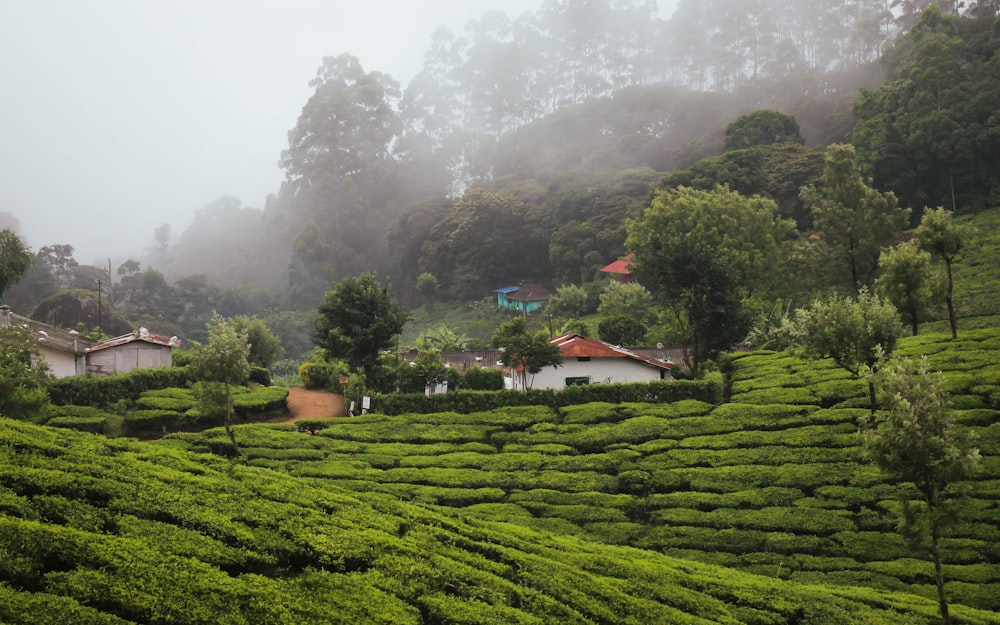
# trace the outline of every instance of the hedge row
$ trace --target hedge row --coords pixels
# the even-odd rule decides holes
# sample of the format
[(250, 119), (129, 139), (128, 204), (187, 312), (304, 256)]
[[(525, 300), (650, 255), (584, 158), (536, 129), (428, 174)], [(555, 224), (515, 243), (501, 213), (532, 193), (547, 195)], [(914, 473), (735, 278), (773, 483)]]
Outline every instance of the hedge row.
[(139, 369), (123, 374), (106, 377), (71, 377), (53, 380), (48, 387), (51, 402), (58, 405), (92, 406), (102, 408), (106, 408), (122, 400), (133, 401), (146, 391), (171, 387), (184, 387), (193, 381), (186, 367), (164, 367), (153, 369)]
[(447, 412), (468, 413), (486, 411), (508, 406), (542, 405), (556, 408), (593, 402), (602, 402), (618, 404), (629, 402), (652, 403), (668, 403), (692, 399), (710, 403), (718, 403), (721, 398), (721, 386), (717, 380), (675, 380), (657, 382), (622, 384), (607, 384), (572, 386), (562, 390), (544, 389), (530, 389), (525, 392), (509, 390), (495, 391), (456, 391), (438, 395), (408, 394), (378, 395), (373, 399), (373, 412), (389, 415)]

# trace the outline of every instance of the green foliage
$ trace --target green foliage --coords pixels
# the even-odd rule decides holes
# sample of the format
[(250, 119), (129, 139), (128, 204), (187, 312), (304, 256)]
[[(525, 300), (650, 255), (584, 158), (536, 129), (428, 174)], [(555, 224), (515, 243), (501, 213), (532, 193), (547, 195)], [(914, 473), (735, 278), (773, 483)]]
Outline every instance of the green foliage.
[(629, 222), (628, 246), (634, 250), (634, 271), (674, 313), (680, 327), (685, 363), (696, 377), (699, 373), (700, 364), (746, 335), (740, 313), (742, 296), (751, 292), (771, 293), (780, 282), (790, 243), (796, 235), (793, 223), (780, 217), (774, 202), (759, 197), (747, 198), (724, 187), (703, 191), (682, 187), (656, 192), (641, 220)]
[(727, 151), (786, 142), (804, 143), (798, 125), (793, 116), (772, 110), (758, 110), (740, 117), (728, 125), (725, 131), (725, 146)]
[(931, 273), (931, 261), (930, 254), (919, 250), (916, 242), (911, 241), (883, 251), (880, 256), (879, 263), (882, 272), (875, 284), (876, 290), (889, 300), (899, 312), (904, 323), (910, 327), (913, 335), (918, 334), (919, 324), (929, 318), (934, 304), (938, 301), (937, 294), (942, 290), (941, 286)]
[(609, 281), (600, 295), (600, 303), (596, 311), (604, 317), (629, 316), (639, 321), (643, 321), (649, 318), (653, 300), (652, 294), (643, 286), (638, 283), (622, 283), (614, 281)]
[(583, 286), (569, 284), (560, 286), (546, 304), (546, 310), (554, 315), (569, 317), (579, 317), (595, 312), (595, 303), (588, 289)]
[(325, 390), (340, 389), (339, 377), (346, 372), (345, 366), (337, 363), (321, 363), (308, 361), (301, 364), (298, 370), (298, 374), (307, 389), (316, 390)]
[(268, 369), (273, 363), (281, 358), (284, 352), (280, 339), (274, 334), (263, 320), (257, 317), (237, 316), (232, 320), (237, 332), (245, 334), (250, 348), (247, 358), (249, 363), (253, 366)]
[(4, 228), (0, 230), (0, 300), (9, 287), (18, 282), (31, 266), (32, 262), (32, 256), (30, 250), (12, 229)]
[[(926, 357), (917, 362), (902, 357), (880, 363), (870, 376), (885, 410), (879, 416), (872, 431), (866, 434), (866, 447), (875, 463), (892, 479), (912, 483), (922, 503), (922, 510), (910, 505), (909, 493), (900, 495), (901, 510), (900, 531), (910, 542), (928, 549), (934, 562), (940, 609), (945, 622), (950, 622), (942, 571), (939, 542), (945, 530), (955, 522), (956, 507), (962, 500), (949, 490), (955, 483), (970, 479), (976, 471), (980, 458), (978, 449), (973, 448), (968, 434), (956, 427), (954, 414), (950, 410), (942, 376), (931, 372)], [(926, 528), (919, 523), (921, 516), (926, 523)]]
[(316, 319), (314, 341), (316, 345), (323, 349), (328, 359), (337, 358), (346, 361), (354, 369), (370, 378), (378, 366), (379, 351), (392, 345), (393, 338), (400, 333), (408, 315), (392, 301), (390, 289), (379, 284), (374, 273), (368, 272), (358, 276), (345, 278), (326, 293), (324, 302), (319, 309), (320, 316)]
[(957, 320), (953, 297), (954, 288), (953, 265), (966, 245), (971, 233), (968, 227), (953, 223), (952, 214), (941, 208), (934, 210), (926, 210), (916, 231), (916, 244), (920, 249), (933, 255), (934, 259), (944, 261), (946, 270), (946, 282), (944, 294), (953, 339), (957, 337)]
[(524, 392), (507, 390), (495, 391), (460, 391), (426, 397), (422, 394), (403, 394), (381, 395), (373, 398), (373, 410), (382, 414), (390, 415), (452, 411), (462, 413), (490, 410), (505, 406), (523, 406), (540, 405), (554, 407), (569, 406), (592, 402), (660, 402), (667, 403), (691, 399), (707, 402), (717, 402), (721, 391), (718, 380), (676, 380), (672, 381), (628, 384), (602, 384), (573, 386), (559, 391), (534, 389)]
[(53, 403), (59, 405), (93, 406), (100, 408), (107, 408), (121, 402), (129, 403), (137, 401), (144, 392), (151, 390), (185, 386), (193, 380), (191, 369), (185, 367), (165, 367), (153, 369), (136, 369), (127, 373), (104, 377), (71, 377), (52, 380), (48, 385), (48, 391)]
[(854, 108), (859, 121), (851, 138), (876, 186), (896, 193), (905, 204), (912, 206), (945, 206), (954, 211), (976, 211), (997, 206), (998, 183), (996, 175), (998, 121), (994, 114), (992, 96), (1000, 86), (994, 59), (998, 43), (993, 30), (995, 7), (986, 2), (979, 2), (980, 7), (987, 10), (977, 19), (944, 15), (935, 6), (923, 13), (915, 27), (899, 40), (884, 60), (889, 79), (876, 89), (864, 90)]
[(808, 308), (797, 310), (795, 321), (795, 335), (799, 344), (811, 355), (831, 358), (841, 367), (857, 377), (865, 367), (872, 367), (878, 360), (878, 348), (887, 353), (892, 353), (901, 332), (895, 307), (863, 289), (856, 299), (834, 295), (815, 300)]
[(501, 363), (514, 370), (514, 376), (518, 383), (516, 387), (523, 391), (530, 390), (528, 379), (548, 366), (559, 366), (562, 362), (559, 347), (549, 341), (548, 337), (543, 333), (529, 334), (525, 317), (516, 317), (497, 328), (492, 339), (493, 346), (501, 350)]
[(615, 345), (630, 347), (637, 347), (643, 345), (647, 331), (646, 325), (638, 318), (628, 315), (615, 315), (601, 320), (598, 325), (598, 334), (602, 340)]
[(471, 391), (498, 391), (504, 388), (503, 372), (495, 368), (471, 367), (464, 372), (463, 387)]
[(819, 236), (813, 239), (813, 250), (816, 254), (816, 272), (825, 275), (829, 286), (848, 288), (855, 295), (863, 288), (872, 288), (876, 277), (881, 250), (896, 243), (908, 223), (910, 208), (901, 208), (893, 193), (884, 193), (866, 184), (857, 165), (853, 146), (836, 144), (827, 147), (824, 172), (818, 186), (803, 188), (801, 197), (812, 213), (814, 226)]
[(49, 394), (45, 391), (49, 377), (47, 366), (40, 357), (35, 340), (30, 331), (14, 326), (1, 326), (0, 331), (0, 414), (9, 418), (35, 420), (49, 401)]

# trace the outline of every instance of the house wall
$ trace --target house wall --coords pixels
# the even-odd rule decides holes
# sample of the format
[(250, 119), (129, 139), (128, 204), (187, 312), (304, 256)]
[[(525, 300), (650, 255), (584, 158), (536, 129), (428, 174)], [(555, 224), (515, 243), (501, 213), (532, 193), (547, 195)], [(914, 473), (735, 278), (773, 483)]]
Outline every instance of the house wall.
[(74, 376), (79, 374), (77, 361), (77, 357), (72, 353), (65, 351), (54, 349), (43, 344), (38, 344), (39, 352), (49, 367), (51, 373), (57, 378), (62, 378)]
[(565, 359), (559, 367), (547, 367), (534, 376), (533, 382), (529, 379), (532, 388), (539, 389), (547, 388), (560, 389), (565, 388), (565, 379), (572, 377), (589, 377), (592, 383), (631, 383), (657, 381), (661, 380), (660, 369), (626, 358), (593, 358), (588, 361), (580, 361), (573, 357)]
[(87, 372), (96, 375), (108, 375), (116, 373), (123, 373), (140, 368), (154, 368), (172, 366), (172, 354), (171, 347), (137, 341), (104, 349), (90, 353), (87, 360)]

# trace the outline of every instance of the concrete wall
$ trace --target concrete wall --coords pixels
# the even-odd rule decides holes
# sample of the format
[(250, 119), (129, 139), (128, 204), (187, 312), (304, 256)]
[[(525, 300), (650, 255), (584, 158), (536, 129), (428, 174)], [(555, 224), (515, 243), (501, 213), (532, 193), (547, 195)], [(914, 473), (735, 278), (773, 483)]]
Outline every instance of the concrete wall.
[(38, 344), (39, 352), (49, 367), (50, 372), (57, 378), (63, 378), (82, 374), (81, 367), (78, 368), (78, 358), (72, 353), (52, 348), (43, 344)]

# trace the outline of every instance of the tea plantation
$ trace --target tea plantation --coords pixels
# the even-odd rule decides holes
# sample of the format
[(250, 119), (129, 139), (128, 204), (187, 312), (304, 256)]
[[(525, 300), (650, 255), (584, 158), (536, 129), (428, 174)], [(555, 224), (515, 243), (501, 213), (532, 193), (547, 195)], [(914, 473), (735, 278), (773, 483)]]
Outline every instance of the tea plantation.
[[(226, 457), (231, 447), (221, 430), (178, 434), (153, 442), (118, 439), (6, 420), (0, 421), (0, 623), (748, 623), (939, 623), (930, 561), (909, 549), (896, 532), (898, 497), (907, 486), (889, 483), (862, 458), (856, 421), (866, 416), (866, 387), (829, 362), (804, 359), (790, 353), (756, 352), (736, 358), (731, 402), (716, 406), (692, 400), (666, 404), (591, 404), (561, 408), (513, 407), (482, 413), (358, 417), (324, 422), (315, 434), (286, 425), (243, 425), (236, 430), (250, 467)], [(955, 623), (1000, 623), (1000, 330), (962, 331), (957, 342), (942, 334), (905, 339), (898, 352), (927, 355), (945, 373), (962, 426), (976, 430), (983, 459), (960, 523), (942, 544)]]

